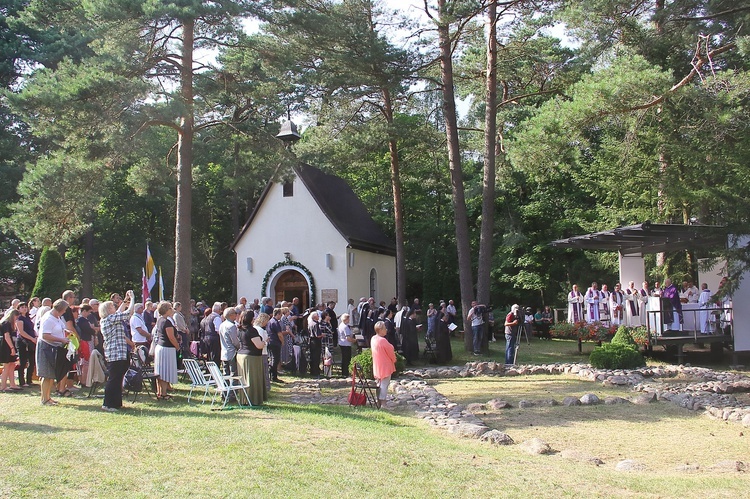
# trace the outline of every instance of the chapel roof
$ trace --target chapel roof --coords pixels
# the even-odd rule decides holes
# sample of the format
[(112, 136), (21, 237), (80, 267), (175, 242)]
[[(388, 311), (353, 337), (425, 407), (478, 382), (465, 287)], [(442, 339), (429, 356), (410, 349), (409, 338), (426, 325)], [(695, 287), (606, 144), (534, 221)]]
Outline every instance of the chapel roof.
[[(374, 220), (364, 205), (345, 180), (335, 175), (326, 173), (319, 169), (307, 164), (301, 163), (293, 166), (294, 172), (303, 183), (327, 218), (352, 248), (377, 253), (395, 256), (395, 245)], [(279, 180), (270, 180), (260, 197), (252, 213), (232, 245), (233, 248), (242, 237), (251, 224), (270, 189)]]

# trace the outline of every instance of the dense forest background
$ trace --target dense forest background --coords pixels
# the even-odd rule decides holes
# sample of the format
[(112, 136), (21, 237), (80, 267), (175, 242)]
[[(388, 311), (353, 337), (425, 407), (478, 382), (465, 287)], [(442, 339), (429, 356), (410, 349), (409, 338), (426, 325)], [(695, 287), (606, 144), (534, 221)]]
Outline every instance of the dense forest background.
[[(0, 282), (15, 295), (31, 292), (42, 248), (55, 247), (63, 253), (70, 285), (86, 297), (139, 287), (147, 242), (166, 279), (167, 297), (234, 301), (235, 256), (229, 247), (278, 165), (300, 160), (344, 177), (398, 245), (399, 296), (434, 301), (451, 298), (466, 305), (474, 296), (501, 307), (512, 302), (560, 305), (571, 284), (617, 280), (617, 255), (555, 249), (548, 245), (554, 239), (646, 221), (727, 225), (733, 233), (747, 233), (750, 195), (749, 2), (733, 0), (622, 0), (530, 1), (428, 0), (397, 8), (371, 0), (173, 0), (2, 0), (0, 14)], [(650, 278), (695, 276), (697, 255), (677, 252), (648, 259)], [(302, 127), (302, 138), (290, 151), (275, 137), (282, 122), (291, 117)], [(294, 225), (312, 222), (301, 212), (279, 215), (284, 238), (294, 237)]]

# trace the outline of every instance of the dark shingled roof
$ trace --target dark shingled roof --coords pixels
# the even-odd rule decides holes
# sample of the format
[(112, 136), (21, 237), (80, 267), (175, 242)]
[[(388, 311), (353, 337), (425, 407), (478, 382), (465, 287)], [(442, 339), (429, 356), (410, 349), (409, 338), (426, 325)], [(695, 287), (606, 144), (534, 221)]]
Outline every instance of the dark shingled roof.
[[(395, 256), (395, 245), (373, 219), (362, 202), (344, 179), (324, 172), (318, 168), (305, 164), (294, 165), (294, 172), (304, 184), (323, 212), (332, 224), (347, 241), (351, 248)], [(233, 248), (250, 225), (273, 183), (269, 182), (257, 203), (254, 210), (232, 245)]]
[(616, 228), (611, 230), (572, 237), (550, 242), (553, 247), (598, 250), (618, 251), (624, 255), (631, 254), (646, 254), (666, 251), (693, 250), (712, 250), (724, 248), (727, 242), (727, 229), (722, 226), (666, 224), (657, 224), (647, 221), (640, 224)]

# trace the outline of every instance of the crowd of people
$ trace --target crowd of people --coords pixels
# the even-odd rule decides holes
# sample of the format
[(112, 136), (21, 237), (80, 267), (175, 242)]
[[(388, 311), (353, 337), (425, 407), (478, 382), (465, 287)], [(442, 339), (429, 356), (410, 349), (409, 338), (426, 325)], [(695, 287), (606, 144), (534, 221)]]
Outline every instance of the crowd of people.
[[(249, 387), (248, 396), (252, 405), (261, 405), (267, 400), (272, 382), (284, 383), (280, 376), (287, 371), (314, 376), (331, 376), (334, 346), (340, 351), (341, 377), (349, 378), (351, 358), (357, 349), (372, 348), (376, 376), (383, 401), (392, 371), (388, 366), (392, 362), (395, 371), (395, 352), (402, 352), (410, 365), (420, 356), (419, 332), (423, 330), (421, 306), (418, 299), (399, 306), (395, 298), (389, 304), (362, 297), (357, 305), (350, 298), (345, 313), (337, 316), (333, 301), (300, 311), (299, 298), (274, 304), (269, 296), (250, 302), (243, 296), (236, 305), (219, 302), (210, 305), (192, 300), (184, 309), (181, 303), (168, 301), (136, 303), (133, 292), (111, 294), (106, 302), (85, 298), (78, 302), (75, 292), (68, 290), (58, 300), (34, 298), (25, 303), (15, 299), (0, 321), (0, 361), (3, 365), (0, 391), (22, 391), (30, 387), (34, 373), (40, 380), (41, 403), (46, 406), (59, 405), (59, 398), (71, 397), (75, 391), (85, 388), (92, 352), (97, 351), (106, 363), (107, 379), (104, 389), (103, 411), (114, 412), (123, 407), (123, 380), (136, 355), (153, 362), (157, 400), (171, 400), (172, 385), (178, 382), (178, 369), (183, 358), (193, 357), (216, 362), (227, 376), (237, 376)], [(450, 337), (457, 310), (452, 300), (437, 307), (430, 303), (426, 314), (427, 340), (434, 346), (438, 363), (448, 363), (452, 358)]]
[(627, 288), (623, 290), (620, 283), (616, 283), (613, 290), (609, 290), (607, 285), (603, 284), (600, 290), (597, 282), (593, 282), (585, 293), (581, 293), (575, 283), (568, 295), (568, 321), (572, 323), (583, 322), (591, 323), (598, 322), (607, 326), (614, 325), (624, 325), (630, 327), (648, 326), (649, 298), (660, 297), (659, 311), (663, 316), (663, 323), (673, 329), (679, 330), (684, 321), (683, 304), (697, 304), (699, 329), (702, 334), (709, 334), (713, 331), (711, 309), (716, 305), (721, 305), (724, 315), (731, 314), (732, 303), (729, 295), (721, 291), (727, 278), (722, 279), (717, 295), (713, 294), (706, 283), (702, 283), (700, 291), (692, 281), (683, 281), (682, 286), (678, 286), (667, 277), (662, 285), (657, 281), (651, 289), (647, 281), (643, 282), (640, 288), (636, 288), (635, 283), (630, 281)]

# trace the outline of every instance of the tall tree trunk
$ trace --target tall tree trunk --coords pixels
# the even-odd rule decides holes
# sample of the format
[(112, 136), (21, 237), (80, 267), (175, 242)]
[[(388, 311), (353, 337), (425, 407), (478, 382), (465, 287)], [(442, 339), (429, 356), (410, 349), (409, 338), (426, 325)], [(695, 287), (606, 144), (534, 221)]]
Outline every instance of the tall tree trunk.
[[(446, 131), (454, 213), (458, 262), (459, 279), (463, 320), (464, 323), (474, 297), (471, 258), (471, 251), (469, 239), (468, 221), (461, 163), (454, 88), (452, 60), (452, 47), (446, 5), (446, 0), (438, 0), (438, 8), (440, 15), (437, 25), (439, 41), (443, 101), (442, 104)], [(464, 324), (465, 334), (464, 338), (467, 351), (472, 350), (472, 338), (470, 325)]]
[(177, 198), (175, 250), (174, 300), (183, 303), (189, 303), (191, 288), (192, 260), (192, 240), (191, 236), (192, 226), (191, 216), (192, 202), (192, 171), (194, 128), (193, 75), (192, 67), (193, 59), (194, 31), (194, 19), (188, 19), (183, 22), (183, 42), (180, 73), (180, 92), (183, 108), (183, 114), (180, 121), (180, 129), (178, 141), (177, 182)]
[[(239, 193), (236, 187), (237, 182), (236, 181), (240, 166), (240, 146), (237, 140), (234, 145), (233, 158), (234, 167), (233, 172), (233, 180), (231, 191), (230, 208), (233, 239), (238, 236), (240, 230)], [(235, 277), (232, 283), (232, 299), (236, 304), (240, 298), (237, 295), (237, 278)], [(235, 276), (238, 276), (236, 265), (238, 259), (234, 258)]]
[(497, 132), (497, 73), (496, 69), (497, 57), (497, 41), (496, 37), (497, 17), (497, 4), (496, 0), (488, 4), (488, 19), (489, 25), (487, 47), (487, 57), (485, 99), (485, 126), (484, 137), (485, 141), (484, 158), (483, 186), (482, 216), (479, 253), (477, 283), (477, 300), (486, 304), (490, 299), (490, 276), (493, 247), (495, 189), (496, 185), (496, 159), (498, 139)]
[(382, 91), (384, 104), (384, 112), (388, 126), (388, 142), (390, 157), (390, 170), (393, 195), (395, 230), (396, 243), (397, 287), (396, 291), (398, 303), (401, 304), (406, 298), (406, 276), (404, 230), (403, 210), (398, 152), (397, 138), (393, 129), (393, 104), (391, 95), (389, 89), (384, 87)]
[[(496, 70), (497, 54), (497, 41), (496, 37), (497, 19), (497, 1), (493, 0), (488, 4), (488, 28), (485, 110), (485, 139), (483, 185), (482, 212), (477, 281), (477, 300), (485, 305), (489, 305), (491, 281), (490, 276), (492, 264), (494, 224), (494, 212), (496, 177), (497, 111), (497, 74)], [(489, 335), (484, 334), (483, 350), (488, 348)]]
[[(666, 176), (669, 168), (670, 159), (668, 155), (664, 152), (664, 148), (662, 147), (659, 154), (659, 185), (657, 195), (657, 201), (658, 223), (668, 223), (666, 193), (665, 191), (667, 180)], [(663, 269), (666, 259), (665, 252), (658, 252), (656, 258), (656, 264), (658, 268)]]
[(84, 255), (82, 281), (81, 297), (93, 297), (93, 280), (94, 262), (93, 258), (94, 248), (94, 233), (93, 226), (88, 229), (84, 235)]
[[(658, 221), (662, 223), (667, 222), (666, 217), (666, 195), (664, 191), (666, 180), (665, 176), (668, 168), (669, 160), (664, 151), (664, 147), (662, 145), (659, 155), (659, 171), (660, 177), (657, 198)], [(654, 26), (658, 35), (663, 35), (664, 30), (660, 16), (665, 6), (665, 0), (655, 0), (655, 17)], [(663, 271), (666, 258), (664, 251), (656, 254), (656, 266)]]

